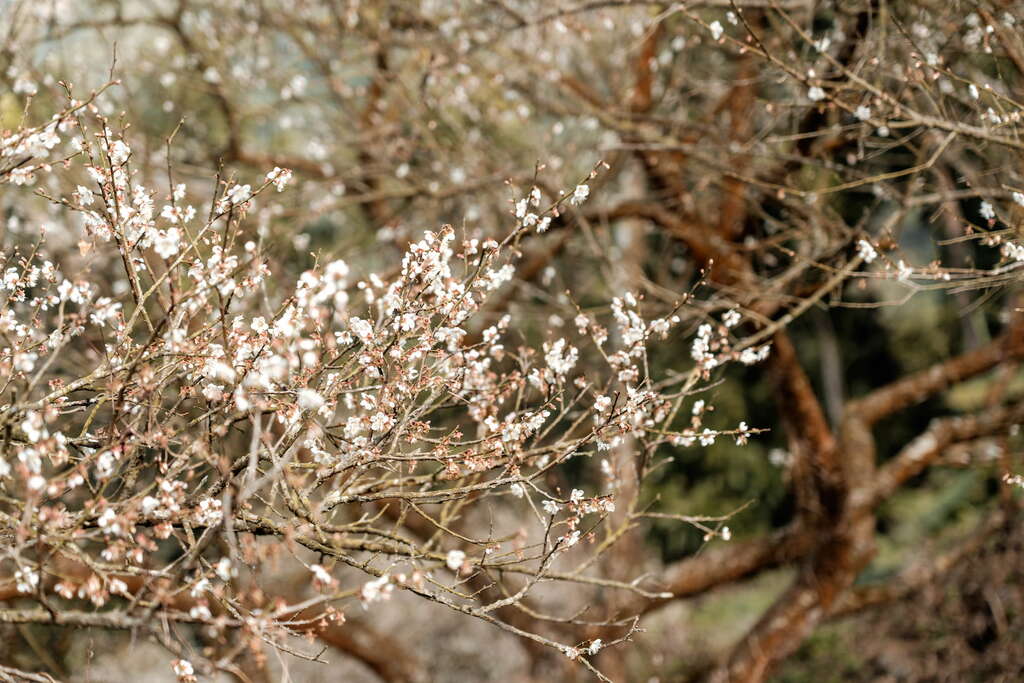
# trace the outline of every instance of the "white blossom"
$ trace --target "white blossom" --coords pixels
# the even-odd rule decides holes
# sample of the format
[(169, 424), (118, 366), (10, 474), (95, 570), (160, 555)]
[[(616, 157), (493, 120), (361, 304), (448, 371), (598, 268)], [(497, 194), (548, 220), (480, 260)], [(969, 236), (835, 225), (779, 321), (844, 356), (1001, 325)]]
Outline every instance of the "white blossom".
[(330, 586), (334, 584), (335, 580), (327, 570), (322, 565), (316, 564), (312, 564), (309, 568), (315, 579), (321, 586)]
[(577, 185), (570, 200), (571, 203), (575, 205), (580, 205), (589, 197), (590, 189), (588, 185), (584, 184)]
[(306, 411), (317, 411), (325, 405), (325, 399), (319, 393), (312, 389), (308, 388), (304, 388), (297, 392), (297, 403), (300, 409)]
[(287, 169), (283, 169), (279, 167), (275, 167), (274, 169), (266, 174), (266, 179), (272, 182), (278, 192), (283, 191), (293, 175), (291, 170)]
[(153, 242), (153, 247), (160, 257), (164, 259), (168, 259), (178, 253), (180, 249), (181, 238), (181, 234), (178, 228), (172, 227), (165, 231), (159, 232)]
[(360, 600), (365, 608), (376, 602), (389, 599), (393, 591), (394, 586), (390, 582), (390, 577), (386, 574), (378, 578), (367, 582), (362, 587), (360, 593)]
[(857, 245), (858, 249), (858, 255), (862, 258), (864, 262), (869, 264), (875, 260), (878, 254), (872, 244), (866, 240), (862, 239), (859, 240)]
[(127, 144), (122, 140), (115, 140), (110, 144), (109, 151), (110, 161), (115, 165), (121, 165), (129, 158), (131, 151)]
[(15, 572), (15, 577), (16, 589), (19, 593), (26, 594), (34, 592), (39, 583), (39, 574), (34, 568), (28, 567), (20, 567)]
[(183, 659), (177, 659), (172, 661), (172, 670), (177, 677), (180, 683), (193, 683), (197, 680), (194, 675), (195, 671), (193, 666), (189, 660)]
[(461, 568), (466, 559), (466, 555), (462, 550), (453, 549), (448, 552), (446, 556), (446, 564), (449, 569), (456, 572)]

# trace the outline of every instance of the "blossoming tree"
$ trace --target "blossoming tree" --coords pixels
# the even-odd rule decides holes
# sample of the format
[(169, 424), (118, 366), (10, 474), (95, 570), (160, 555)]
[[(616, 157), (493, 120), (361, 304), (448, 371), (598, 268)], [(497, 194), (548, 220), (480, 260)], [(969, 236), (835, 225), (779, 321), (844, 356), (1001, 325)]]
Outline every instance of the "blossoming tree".
[[(266, 680), (269, 656), (324, 662), (322, 643), (354, 657), (384, 680), (425, 680), (416, 649), (375, 627), (373, 615), (400, 600), (510, 633), (527, 653), (533, 678), (628, 680), (646, 670), (628, 659), (649, 618), (680, 600), (785, 567), (789, 583), (704, 672), (714, 680), (762, 680), (821, 625), (935, 582), (979, 541), (1018, 520), (1013, 453), (1023, 409), (1017, 384), (1024, 343), (1017, 292), (1024, 253), (1017, 230), (1024, 204), (1018, 161), (1024, 48), (1013, 29), (1024, 17), (992, 1), (964, 11), (921, 3), (696, 2), (468, 3), (227, 3), (179, 0), (160, 6), (96, 2), (95, 12), (14, 2), (4, 18), (6, 92), (0, 100), (0, 205), (5, 210), (0, 294), (0, 624), (130, 632), (164, 646), (180, 682), (217, 675)], [(884, 584), (864, 584), (879, 546), (879, 510), (934, 465), (993, 466), (979, 448), (994, 448), (999, 495), (981, 502), (978, 528), (936, 560), (918, 557)], [(842, 366), (836, 330), (807, 333), (807, 318), (875, 313), (938, 293), (939, 306), (964, 309), (940, 354), (867, 386)], [(780, 523), (743, 533), (757, 495), (728, 511), (679, 510), (661, 497), (686, 454), (777, 438), (779, 481), (791, 509)], [(756, 375), (775, 410), (717, 420), (724, 384)], [(887, 422), (972, 381), (984, 396), (937, 408), (918, 432), (896, 441)], [(644, 533), (662, 524), (678, 534), (696, 528), (701, 549), (664, 563)], [(47, 680), (0, 662), (0, 676)], [(820, 378), (807, 369), (810, 353), (820, 358)]]

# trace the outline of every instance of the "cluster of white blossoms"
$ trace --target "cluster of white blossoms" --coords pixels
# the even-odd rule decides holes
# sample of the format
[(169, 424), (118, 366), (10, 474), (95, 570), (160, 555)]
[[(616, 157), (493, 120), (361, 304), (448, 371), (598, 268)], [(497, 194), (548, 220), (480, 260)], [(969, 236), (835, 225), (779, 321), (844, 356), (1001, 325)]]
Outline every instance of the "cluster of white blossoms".
[(172, 670), (177, 677), (178, 683), (195, 683), (197, 680), (193, 664), (188, 659), (177, 659), (172, 662)]
[(868, 264), (872, 263), (877, 258), (878, 254), (875, 248), (871, 243), (864, 239), (860, 239), (857, 244), (857, 252), (864, 262)]
[(1024, 262), (1024, 244), (1016, 242), (1007, 241), (1001, 245), (1001, 249), (1004, 256), (1008, 259), (1018, 262)]
[(539, 208), (542, 200), (542, 195), (539, 188), (533, 187), (528, 197), (523, 198), (515, 203), (514, 212), (516, 217), (520, 222), (521, 228), (525, 230), (534, 229), (539, 233), (545, 233), (550, 226), (553, 218), (549, 213), (538, 215)]
[(16, 588), (19, 593), (26, 594), (33, 593), (36, 589), (39, 583), (39, 573), (33, 567), (20, 567), (15, 572), (15, 576)]
[(385, 574), (375, 579), (368, 581), (362, 586), (359, 596), (363, 606), (365, 608), (376, 602), (387, 600), (392, 596), (394, 586), (389, 575)]
[[(50, 171), (55, 163), (61, 160), (59, 147), (62, 141), (62, 135), (69, 135), (76, 127), (74, 113), (82, 104), (72, 101), (64, 112), (55, 115), (46, 123), (36, 127), (19, 129), (12, 131), (0, 131), (0, 183), (9, 182), (15, 185), (34, 185), (38, 172)], [(75, 153), (76, 149), (72, 148), (69, 153)]]
[[(1003, 258), (1016, 264), (1024, 262), (1024, 244), (1012, 237), (1012, 231), (1008, 234), (1001, 230), (994, 230), (982, 238), (981, 243), (988, 246), (998, 247)], [(987, 223), (988, 228), (997, 228), (1000, 218), (996, 211), (996, 204), (988, 200), (982, 200), (978, 207), (978, 213)], [(1024, 207), (1024, 193), (1017, 191), (1011, 191), (1010, 196), (1015, 205)], [(1004, 217), (1003, 222), (1009, 222)]]
[(706, 373), (728, 361), (737, 361), (745, 365), (753, 365), (764, 361), (770, 352), (770, 344), (753, 347), (747, 347), (737, 351), (733, 347), (729, 333), (729, 329), (737, 325), (741, 318), (736, 310), (726, 312), (723, 316), (721, 324), (717, 325), (706, 323), (700, 325), (691, 346), (691, 356), (701, 370)]
[[(648, 374), (649, 344), (683, 328), (681, 310), (647, 318), (640, 295), (627, 292), (612, 298), (609, 315), (579, 311), (566, 335), (550, 333), (533, 348), (524, 347), (510, 315), (502, 311), (482, 325), (480, 314), (515, 275), (517, 251), (503, 246), (529, 229), (544, 232), (558, 206), (542, 211), (538, 188), (516, 205), (516, 231), (504, 242), (479, 236), (458, 241), (451, 225), (427, 232), (409, 245), (398, 268), (387, 275), (363, 271), (341, 259), (323, 261), (294, 279), (270, 278), (272, 266), (247, 221), (268, 189), (284, 190), (292, 172), (275, 167), (259, 185), (225, 180), (202, 219), (181, 182), (168, 187), (167, 203), (156, 211), (157, 192), (138, 185), (130, 146), (101, 120), (97, 132), (75, 143), (88, 185), (73, 177), (67, 195), (57, 199), (94, 269), (72, 281), (41, 251), (9, 260), (0, 280), (0, 371), (19, 392), (0, 412), (12, 434), (10, 458), (0, 458), (0, 488), (24, 502), (24, 534), (35, 540), (74, 538), (91, 563), (83, 576), (43, 586), (35, 542), (4, 551), (17, 566), (19, 591), (49, 590), (99, 605), (128, 590), (120, 572), (159, 572), (174, 544), (191, 553), (213, 535), (286, 536), (311, 549), (345, 526), (347, 505), (387, 499), (474, 500), (477, 492), (511, 493), (512, 504), (548, 514), (554, 553), (590, 548), (594, 526), (615, 510), (615, 472), (606, 458), (601, 464), (607, 495), (551, 489), (545, 475), (552, 467), (614, 449), (635, 438), (678, 445), (712, 442), (717, 434), (703, 427), (701, 410), (685, 433), (670, 430), (682, 394), (662, 395)], [(465, 545), (440, 554), (390, 551), (392, 563), (351, 592), (366, 609), (407, 586), (426, 592), (429, 572), (446, 568), (462, 579), (506, 553), (523, 554), (518, 535), (478, 551)], [(189, 566), (189, 620), (213, 623), (224, 601), (269, 629), (274, 611), (244, 605), (231, 586), (237, 573), (232, 559), (211, 549)], [(743, 317), (729, 310), (718, 325), (702, 324), (694, 341), (695, 383), (727, 362), (763, 360), (769, 348), (733, 350), (732, 332)], [(324, 559), (306, 564), (312, 587), (327, 594), (348, 579)], [(559, 200), (576, 206), (589, 198), (590, 186), (583, 182)], [(49, 138), (5, 142), (50, 152)], [(194, 675), (190, 664), (181, 659), (174, 669), (182, 681)], [(752, 432), (742, 423), (735, 438), (744, 443)], [(251, 559), (269, 550), (237, 549)], [(349, 551), (322, 547), (325, 557)], [(354, 537), (372, 528), (363, 520)]]

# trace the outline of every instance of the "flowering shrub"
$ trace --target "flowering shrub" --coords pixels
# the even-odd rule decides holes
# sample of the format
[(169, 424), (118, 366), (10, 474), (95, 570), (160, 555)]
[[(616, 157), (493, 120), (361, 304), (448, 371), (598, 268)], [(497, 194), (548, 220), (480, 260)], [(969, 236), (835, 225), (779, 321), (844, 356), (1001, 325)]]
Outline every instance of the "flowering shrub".
[[(21, 130), (3, 139), (4, 157), (19, 162), (3, 171), (3, 182), (29, 186), (38, 173), (54, 173), (70, 191), (47, 198), (64, 210), (61, 225), (44, 228), (32, 247), (8, 246), (2, 289), (4, 457), (0, 461), (4, 527), (15, 539), (2, 556), (21, 594), (60, 614), (55, 623), (103, 624), (149, 631), (149, 619), (243, 632), (255, 644), (307, 629), (316, 618), (339, 619), (355, 604), (365, 610), (403, 590), (549, 645), (578, 660), (621, 642), (564, 643), (524, 632), (497, 617), (497, 609), (519, 603), (541, 581), (597, 583), (653, 598), (642, 582), (604, 580), (583, 570), (631, 517), (611, 523), (621, 477), (609, 456), (625, 444), (651, 454), (662, 444), (710, 444), (722, 433), (702, 426), (704, 400), (694, 403), (689, 428), (672, 431), (673, 419), (714, 368), (730, 362), (758, 363), (769, 348), (733, 350), (729, 330), (741, 320), (736, 311), (700, 325), (693, 342), (693, 369), (658, 385), (648, 372), (647, 348), (683, 324), (679, 312), (646, 321), (641, 299), (630, 292), (612, 301), (609, 319), (579, 310), (572, 335), (545, 340), (540, 351), (511, 342), (512, 318), (504, 313), (475, 340), (470, 332), (482, 310), (515, 274), (517, 240), (547, 224), (564, 203), (581, 204), (590, 192), (585, 182), (545, 207), (538, 189), (516, 204), (516, 227), (502, 240), (461, 239), (450, 225), (427, 231), (409, 247), (393, 275), (361, 273), (341, 259), (322, 262), (292, 283), (274, 282), (268, 257), (246, 218), (266, 192), (285, 191), (291, 172), (275, 167), (256, 185), (222, 179), (206, 213), (185, 184), (172, 182), (162, 191), (139, 184), (128, 142), (86, 103), (74, 102), (43, 127)], [(290, 561), (305, 565), (315, 597), (296, 604), (252, 592), (285, 540)], [(448, 516), (510, 496), (524, 517), (482, 539), (469, 539), (446, 528)], [(547, 473), (579, 458), (600, 458), (606, 486), (600, 491), (552, 489)], [(198, 670), (233, 669), (232, 657), (199, 662), (172, 640), (161, 638), (178, 656), (173, 671), (184, 682)], [(423, 543), (392, 532), (391, 513), (415, 511), (437, 528)], [(80, 259), (70, 272), (49, 254), (49, 242), (74, 229)], [(476, 575), (498, 580), (506, 595), (477, 604), (461, 586)], [(743, 422), (732, 434), (743, 444), (752, 432)], [(48, 611), (27, 610), (23, 618), (47, 620)], [(706, 531), (729, 538), (728, 528), (715, 524)], [(315, 619), (295, 617), (321, 606)]]

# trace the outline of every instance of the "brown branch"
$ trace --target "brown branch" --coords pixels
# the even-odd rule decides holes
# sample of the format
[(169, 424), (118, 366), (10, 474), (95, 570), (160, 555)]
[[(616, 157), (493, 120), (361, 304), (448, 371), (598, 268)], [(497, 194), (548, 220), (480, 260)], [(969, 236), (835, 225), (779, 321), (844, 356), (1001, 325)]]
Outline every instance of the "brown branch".
[(1024, 77), (1024, 51), (1014, 42), (1020, 36), (1019, 32), (1010, 31), (1004, 26), (1003, 22), (997, 20), (987, 8), (980, 6), (976, 10), (989, 27), (994, 30), (1007, 55), (1016, 67), (1019, 73)]
[[(352, 624), (331, 617), (317, 608), (310, 608), (280, 617), (295, 623), (288, 625), (289, 630), (312, 635), (341, 652), (359, 661), (385, 681), (392, 683), (407, 683), (420, 680), (420, 667), (418, 661), (393, 639), (376, 631), (361, 620)], [(41, 623), (82, 627), (95, 627), (125, 630), (144, 628), (153, 621), (146, 617), (137, 617), (121, 611), (87, 612), (61, 609), (53, 613), (43, 609), (24, 610), (0, 610), (0, 623)], [(166, 593), (163, 584), (147, 587), (154, 591), (152, 598), (178, 612), (178, 621), (201, 623), (201, 619), (188, 618), (188, 611), (197, 604), (195, 599), (185, 592)], [(92, 574), (90, 568), (64, 558), (54, 569), (66, 579), (75, 578), (82, 581)], [(126, 574), (114, 577), (124, 582), (135, 603), (147, 588), (144, 577)], [(0, 586), (0, 603), (21, 597), (32, 598), (18, 593), (12, 582), (5, 587)], [(278, 590), (275, 597), (288, 603), (301, 603), (301, 596), (286, 589)], [(58, 579), (47, 573), (42, 584), (44, 590), (50, 590)], [(219, 606), (216, 601), (211, 601), (209, 608), (216, 612)]]
[(17, 683), (26, 681), (32, 683), (60, 683), (49, 674), (28, 672), (0, 665), (0, 683)]
[(928, 429), (902, 448), (897, 456), (880, 467), (866, 497), (870, 499), (869, 505), (876, 504), (894, 493), (903, 483), (923, 470), (940, 456), (945, 449), (956, 443), (994, 434), (1024, 420), (1024, 402), (1011, 407), (989, 407), (984, 414), (945, 418), (933, 420)]
[(844, 476), (838, 457), (837, 443), (808, 377), (799, 362), (794, 345), (783, 329), (773, 337), (773, 348), (768, 362), (774, 378), (776, 404), (790, 441), (790, 447), (794, 455), (794, 478), (798, 500), (802, 505), (801, 513), (832, 522), (842, 513), (846, 494)]
[[(755, 681), (764, 679), (773, 665), (791, 654), (811, 631), (841, 600), (871, 556), (875, 522), (872, 507), (861, 492), (874, 481), (874, 441), (870, 427), (878, 420), (958, 382), (985, 371), (1019, 350), (1021, 343), (1012, 329), (1007, 335), (986, 347), (939, 364), (928, 370), (891, 384), (848, 406), (840, 433), (841, 465), (846, 486), (859, 493), (839, 509), (840, 516), (831, 525), (818, 529), (824, 537), (792, 587), (783, 594), (734, 651), (728, 664), (714, 673), (713, 681)], [(882, 475), (880, 487), (893, 486), (902, 474), (911, 472), (913, 468), (905, 469), (909, 455)], [(981, 428), (981, 424), (950, 422), (950, 438)], [(909, 453), (921, 453), (923, 446), (911, 444)], [(990, 427), (1007, 415), (985, 423)]]
[(801, 516), (806, 522), (802, 540), (812, 546), (795, 582), (773, 605), (734, 649), (727, 664), (713, 674), (711, 681), (762, 681), (774, 665), (794, 652), (840, 596), (849, 588), (869, 557), (869, 549), (875, 522), (868, 510), (856, 517), (850, 515), (846, 497), (849, 488), (869, 471), (873, 463), (873, 449), (857, 452), (838, 446), (812, 388), (796, 357), (795, 350), (784, 331), (776, 335), (772, 357), (779, 405), (792, 442), (798, 447), (796, 467), (808, 490), (799, 494), (806, 504)]
[(706, 267), (712, 263), (712, 277), (718, 282), (724, 284), (733, 284), (748, 278), (749, 267), (744, 258), (736, 251), (735, 247), (699, 220), (679, 215), (659, 204), (648, 201), (625, 201), (609, 209), (600, 211), (598, 215), (609, 220), (628, 218), (644, 218), (658, 225), (674, 238), (684, 243), (698, 263)]
[(657, 54), (658, 44), (664, 32), (664, 22), (658, 22), (656, 26), (649, 30), (637, 55), (634, 62), (634, 68), (635, 82), (629, 102), (630, 108), (634, 113), (644, 113), (649, 111), (653, 104), (653, 97), (654, 71), (651, 65)]
[[(0, 609), (0, 623), (15, 624), (48, 624), (60, 626), (83, 627), (92, 627), (119, 630), (128, 630), (146, 628), (153, 623), (149, 619), (129, 615), (119, 611), (93, 612), (62, 609), (58, 611), (52, 611), (42, 608), (30, 608), (26, 609)], [(191, 617), (183, 613), (167, 615), (171, 621), (188, 622), (201, 622), (201, 619)]]
[(710, 680), (716, 683), (727, 681), (759, 681), (764, 679), (772, 666), (792, 654), (852, 582), (859, 564), (853, 556), (845, 533), (833, 533), (817, 551), (814, 561), (802, 570), (795, 584), (782, 595), (743, 639), (734, 651), (728, 664), (714, 673)]
[(673, 600), (695, 595), (719, 586), (747, 578), (761, 571), (785, 565), (803, 556), (813, 548), (812, 537), (796, 522), (789, 526), (774, 532), (766, 537), (737, 543), (708, 550), (700, 555), (682, 560), (668, 567), (661, 582), (668, 597), (647, 601), (643, 606), (637, 605), (634, 611), (644, 613), (655, 611)]
[(980, 348), (950, 359), (876, 390), (866, 396), (851, 403), (846, 410), (856, 413), (869, 424), (873, 423), (932, 396), (955, 384), (985, 372), (1006, 360), (1024, 358), (1024, 331), (1018, 320), (1003, 336)]
[(945, 553), (932, 557), (927, 556), (903, 569), (897, 577), (883, 584), (863, 586), (847, 593), (828, 617), (834, 619), (846, 617), (871, 607), (891, 602), (905, 597), (930, 584), (964, 560), (977, 552), (992, 534), (1004, 528), (1009, 518), (1003, 510), (998, 510), (993, 513), (968, 535), (966, 540), (955, 548)]
[[(755, 83), (757, 59), (754, 54), (747, 52), (739, 56), (735, 77), (735, 84), (726, 99), (726, 107), (730, 119), (729, 139), (730, 145), (744, 145), (751, 136), (753, 118), (751, 114), (756, 95)], [(718, 234), (729, 240), (735, 240), (741, 236), (747, 216), (746, 197), (747, 183), (738, 178), (745, 175), (751, 161), (750, 154), (738, 154), (732, 160), (736, 175), (726, 176), (722, 182), (722, 199), (719, 210)], [(747, 17), (747, 21), (760, 23), (761, 13), (757, 11), (756, 16)]]

